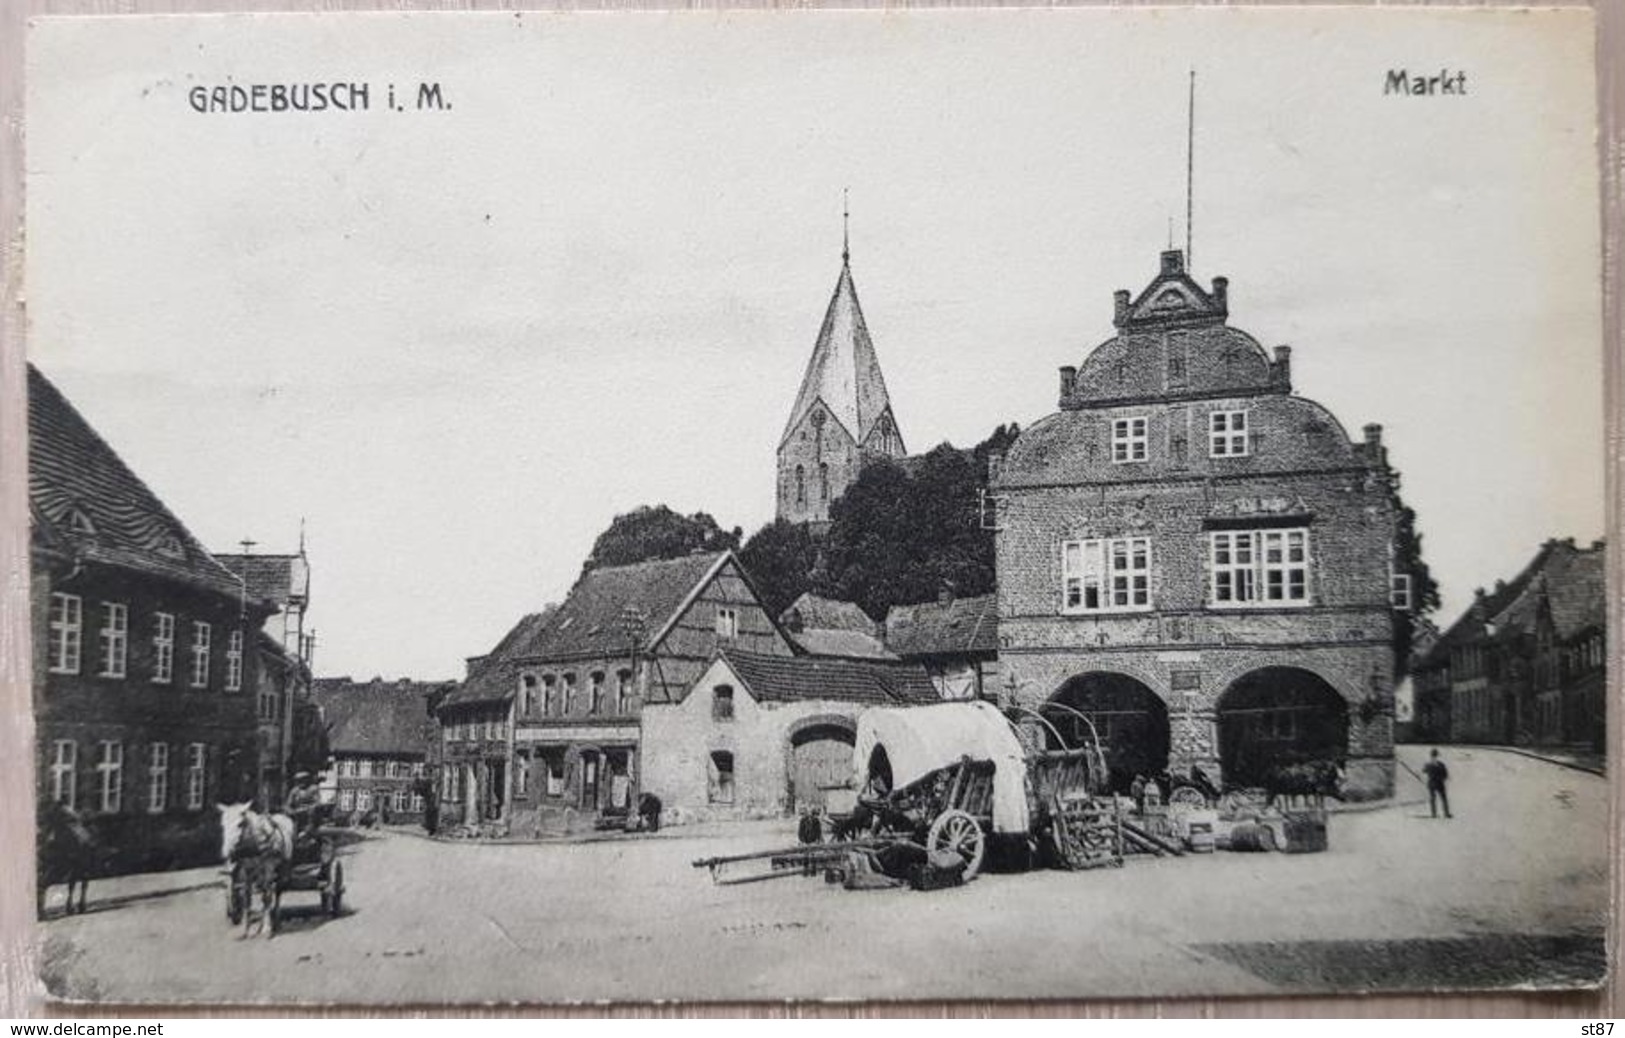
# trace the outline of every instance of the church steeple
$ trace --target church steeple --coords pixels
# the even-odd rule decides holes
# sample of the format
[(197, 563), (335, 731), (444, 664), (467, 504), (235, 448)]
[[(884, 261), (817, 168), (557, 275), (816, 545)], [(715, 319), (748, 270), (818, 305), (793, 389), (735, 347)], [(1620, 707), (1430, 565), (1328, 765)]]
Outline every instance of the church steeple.
[(796, 522), (822, 522), (828, 519), (828, 504), (855, 479), (865, 456), (901, 457), (906, 451), (895, 422), (883, 374), (859, 303), (851, 271), (847, 211), (843, 204), (843, 242), (841, 270), (778, 449), (779, 474), (778, 515)]

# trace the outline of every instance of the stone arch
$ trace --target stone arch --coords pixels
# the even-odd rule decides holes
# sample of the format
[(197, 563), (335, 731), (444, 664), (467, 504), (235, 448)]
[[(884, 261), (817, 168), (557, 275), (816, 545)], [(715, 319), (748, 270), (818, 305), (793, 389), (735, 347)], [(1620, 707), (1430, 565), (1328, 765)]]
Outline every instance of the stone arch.
[(785, 772), (785, 809), (792, 814), (805, 808), (823, 809), (826, 805), (826, 789), (850, 781), (852, 774), (852, 758), (857, 726), (853, 718), (844, 714), (822, 713), (801, 718), (788, 726), (784, 746)]
[[(1056, 727), (1072, 749), (1088, 744), (1089, 727), (1077, 714), (1090, 718), (1105, 754), (1110, 788), (1115, 792), (1128, 793), (1136, 776), (1151, 777), (1164, 774), (1168, 769), (1170, 745), (1170, 725), (1166, 703), (1148, 683), (1124, 673), (1109, 671), (1091, 671), (1069, 678), (1038, 710)], [(1053, 744), (1054, 735), (1046, 731), (1045, 739)]]
[(1216, 705), (1220, 765), (1228, 785), (1264, 785), (1273, 768), (1310, 761), (1345, 762), (1349, 754), (1350, 709), (1348, 697), (1326, 678), (1306, 668), (1295, 666), (1268, 666), (1244, 672), (1227, 687)]

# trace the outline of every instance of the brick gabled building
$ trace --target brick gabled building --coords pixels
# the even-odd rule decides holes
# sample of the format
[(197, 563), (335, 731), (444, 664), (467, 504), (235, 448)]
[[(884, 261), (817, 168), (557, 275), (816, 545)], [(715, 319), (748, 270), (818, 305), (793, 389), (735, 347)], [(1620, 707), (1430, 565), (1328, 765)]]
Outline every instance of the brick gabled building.
[(38, 793), (81, 811), (109, 850), (115, 871), (138, 871), (200, 864), (219, 851), (215, 802), (253, 798), (261, 765), (254, 700), (260, 660), (252, 642), (274, 606), (257, 598), (207, 551), (43, 374), (30, 365), (27, 385), (30, 446), (31, 589)]
[(623, 812), (633, 805), (640, 787), (641, 711), (645, 704), (671, 702), (682, 696), (722, 646), (760, 654), (790, 656), (795, 650), (761, 600), (732, 551), (587, 570), (558, 607), (522, 619), (492, 652), (471, 662), (470, 676), (439, 707), (444, 768), (441, 792), (446, 825), (479, 821), (527, 833), (589, 826), (599, 814)]
[(1115, 335), (1090, 351), (1080, 367), (1061, 367), (1059, 411), (1023, 430), (995, 475), (1001, 685), (1017, 706), (1040, 712), (1061, 737), (1078, 738), (1087, 715), (1109, 744), (1115, 781), (1198, 766), (1211, 777), (1248, 785), (1280, 763), (1313, 758), (1346, 762), (1354, 795), (1382, 796), (1393, 788), (1391, 555), (1397, 502), (1379, 426), (1369, 424), (1356, 442), (1326, 408), (1293, 392), (1287, 346), (1268, 354), (1253, 337), (1229, 324), (1227, 279), (1202, 287), (1188, 274), (1180, 251), (1168, 251), (1153, 281), (1137, 295), (1115, 293)]
[(356, 682), (348, 678), (318, 679), (313, 695), (326, 721), (330, 761), (323, 778), (324, 798), (333, 804), (338, 816), (358, 821), (370, 817), (394, 823), (421, 821), (425, 806), (420, 780), (428, 776), (439, 730), (430, 707), (447, 692), (451, 682), (418, 682), (409, 680)]

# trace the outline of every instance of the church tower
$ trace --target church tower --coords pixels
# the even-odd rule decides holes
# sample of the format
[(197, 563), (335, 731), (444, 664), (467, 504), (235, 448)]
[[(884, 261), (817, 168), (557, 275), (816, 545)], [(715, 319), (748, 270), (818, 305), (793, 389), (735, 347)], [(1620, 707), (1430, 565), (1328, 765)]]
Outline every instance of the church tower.
[(829, 506), (857, 477), (866, 459), (880, 456), (897, 458), (906, 451), (895, 421), (882, 372), (859, 305), (851, 273), (849, 248), (843, 244), (841, 271), (778, 450), (777, 516), (792, 522), (823, 525), (829, 522)]

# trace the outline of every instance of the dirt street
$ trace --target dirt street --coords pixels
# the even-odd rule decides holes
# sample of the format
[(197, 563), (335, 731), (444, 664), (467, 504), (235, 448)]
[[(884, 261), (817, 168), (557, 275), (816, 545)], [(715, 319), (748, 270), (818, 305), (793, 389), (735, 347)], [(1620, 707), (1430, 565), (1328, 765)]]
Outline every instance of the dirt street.
[[(441, 1002), (684, 999), (1087, 997), (1314, 991), (1346, 986), (1417, 988), (1584, 982), (1600, 973), (1606, 908), (1607, 796), (1603, 779), (1507, 752), (1448, 749), (1455, 820), (1430, 820), (1420, 785), (1401, 768), (1401, 802), (1374, 811), (1335, 815), (1326, 854), (1222, 854), (1135, 860), (1118, 870), (985, 875), (963, 888), (926, 893), (896, 890), (849, 893), (810, 878), (718, 889), (690, 860), (793, 842), (790, 823), (753, 824), (579, 844), (483, 845), (440, 843), (402, 832), (368, 838), (348, 848), (348, 911), (335, 921), (318, 915), (314, 894), (289, 895), (295, 915), (277, 938), (244, 940), (224, 919), (222, 890), (212, 869), (129, 878), (92, 885), (92, 912), (43, 925), (42, 971), (53, 993), (75, 999), (437, 1003)], [(1423, 751), (1402, 746), (1401, 758), (1419, 770)]]

